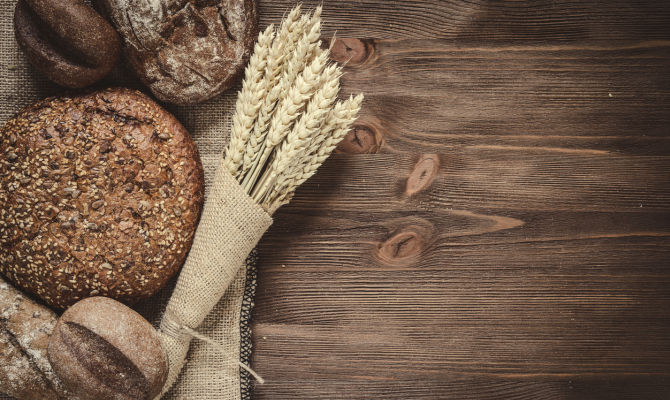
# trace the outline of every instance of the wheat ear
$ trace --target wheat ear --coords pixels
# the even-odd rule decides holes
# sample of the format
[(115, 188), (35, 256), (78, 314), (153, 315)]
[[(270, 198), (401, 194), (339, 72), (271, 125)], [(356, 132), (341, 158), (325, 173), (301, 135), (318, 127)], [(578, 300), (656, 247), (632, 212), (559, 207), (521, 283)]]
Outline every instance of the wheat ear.
[(242, 164), (246, 145), (254, 125), (258, 112), (266, 93), (266, 86), (262, 83), (270, 47), (274, 38), (274, 28), (271, 24), (265, 31), (260, 34), (257, 42), (254, 47), (254, 52), (245, 71), (245, 77), (242, 89), (238, 96), (236, 104), (236, 110), (233, 118), (230, 142), (224, 163), (229, 172), (234, 176), (238, 176), (239, 170)]
[(298, 173), (292, 172), (291, 179), (286, 182), (278, 195), (270, 204), (268, 208), (271, 213), (290, 201), (296, 189), (312, 176), (331, 154), (337, 146), (350, 130), (351, 126), (357, 117), (364, 99), (364, 95), (360, 94), (355, 97), (352, 96), (343, 102), (338, 102), (335, 106), (328, 114), (322, 128), (322, 135), (328, 134), (315, 151), (304, 157), (305, 161), (303, 164), (299, 164), (301, 169)]
[(270, 151), (265, 150), (267, 146), (265, 142), (271, 117), (274, 112), (281, 97), (293, 82), (285, 82), (284, 73), (287, 66), (295, 56), (294, 50), (301, 40), (304, 40), (305, 33), (312, 30), (314, 25), (308, 14), (299, 16), (300, 5), (290, 12), (286, 20), (282, 21), (277, 38), (272, 46), (266, 68), (265, 79), (267, 93), (254, 126), (254, 131), (245, 155), (245, 160), (243, 168), (245, 174), (242, 185), (249, 193), (264, 163), (258, 161)]
[[(294, 84), (289, 90), (285, 97), (281, 100), (271, 120), (269, 129), (264, 146), (264, 151), (259, 160), (255, 177), (251, 178), (256, 181), (261, 172), (264, 168), (276, 146), (280, 145), (290, 131), (293, 124), (298, 118), (303, 111), (310, 99), (319, 87), (321, 74), (327, 64), (328, 54), (324, 51), (308, 65), (298, 76)], [(251, 193), (255, 195), (261, 189), (257, 183)]]
[(341, 114), (333, 113), (329, 115), (329, 119), (326, 123), (333, 126), (332, 134), (326, 138), (320, 147), (313, 162), (310, 166), (322, 164), (349, 131), (353, 122), (355, 121), (360, 110), (364, 97), (362, 93), (356, 96), (352, 96), (344, 102), (343, 112)]
[(328, 65), (330, 49), (322, 49), (319, 40), (321, 29), (321, 7), (316, 8), (312, 14), (300, 15), (300, 5), (291, 11), (276, 31), (271, 27), (259, 36), (255, 51), (245, 72), (245, 79), (236, 104), (230, 142), (224, 162), (225, 168), (233, 174), (248, 194), (270, 213), (290, 200), (296, 188), (311, 176), (330, 154), (348, 131), (360, 108), (363, 99), (362, 94), (334, 105), (339, 91), (339, 81), (342, 71), (335, 65)]
[(287, 174), (285, 171), (286, 178), (282, 189), (286, 189), (290, 191), (290, 187), (294, 186), (294, 183), (302, 177), (304, 169), (309, 165), (312, 165), (316, 160), (317, 154), (321, 145), (326, 139), (332, 135), (339, 121), (345, 119), (353, 97), (348, 100), (337, 102), (333, 107), (333, 109), (329, 111), (327, 116), (320, 129), (320, 134), (314, 136), (305, 152), (305, 156), (294, 160)]
[(258, 153), (267, 133), (267, 125), (279, 95), (277, 83), (281, 75), (285, 53), (290, 53), (304, 31), (306, 22), (300, 15), (301, 6), (297, 5), (282, 21), (275, 38), (268, 51), (263, 80), (265, 95), (262, 103), (245, 151), (241, 176), (251, 169), (258, 157)]
[[(321, 32), (321, 23), (320, 16), (323, 9), (319, 6), (315, 10), (312, 16), (304, 21), (304, 32), (301, 38), (296, 42), (294, 47), (290, 53), (290, 57), (284, 65), (282, 70), (283, 74), (281, 83), (286, 89), (295, 80), (298, 74), (312, 58), (318, 56), (319, 40)], [(307, 14), (302, 17), (309, 17)]]
[(315, 142), (319, 142), (325, 133), (322, 128), (330, 110), (337, 97), (339, 90), (339, 83), (342, 73), (341, 69), (335, 65), (330, 65), (324, 70), (321, 80), (321, 86), (310, 101), (304, 113), (283, 142), (278, 152), (278, 157), (274, 159), (271, 170), (278, 175), (272, 191), (269, 195), (269, 199), (276, 199), (280, 193), (298, 174), (305, 163), (309, 163), (312, 157), (310, 152)]
[[(243, 181), (243, 186), (249, 191), (251, 190), (272, 152), (272, 147), (278, 142), (270, 140), (270, 133), (272, 129), (271, 120), (280, 112), (279, 108), (282, 101), (291, 96), (290, 89), (295, 83), (298, 75), (312, 59), (308, 58), (315, 53), (315, 47), (319, 50), (317, 44), (321, 28), (320, 16), (322, 7), (318, 7), (311, 18), (305, 13), (295, 25), (302, 30), (298, 39), (293, 33), (298, 33), (298, 29), (294, 30), (289, 37), (289, 46), (284, 49), (284, 59), (281, 68), (281, 75), (265, 102), (270, 102), (262, 109), (257, 124), (260, 133), (264, 130), (269, 131), (265, 136), (265, 140), (257, 149), (256, 156), (252, 163), (254, 165)], [(269, 112), (265, 112), (266, 107)]]
[[(302, 172), (304, 165), (308, 164), (312, 161), (311, 158), (315, 156), (324, 140), (331, 135), (335, 127), (336, 122), (341, 118), (344, 118), (344, 114), (350, 106), (350, 102), (354, 100), (352, 99), (342, 102), (342, 101), (336, 103), (331, 110), (328, 111), (328, 114), (320, 129), (319, 134), (313, 137), (304, 153), (304, 157), (294, 159), (286, 178), (299, 176)], [(339, 69), (341, 73), (341, 67)]]

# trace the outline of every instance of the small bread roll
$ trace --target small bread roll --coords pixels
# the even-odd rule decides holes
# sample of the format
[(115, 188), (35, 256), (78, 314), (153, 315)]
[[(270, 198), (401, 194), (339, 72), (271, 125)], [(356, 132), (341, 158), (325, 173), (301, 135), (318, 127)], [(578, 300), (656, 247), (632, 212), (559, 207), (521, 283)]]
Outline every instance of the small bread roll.
[(161, 344), (158, 334), (148, 321), (128, 307), (112, 299), (101, 297), (94, 297), (80, 301), (64, 312), (56, 325), (48, 346), (48, 357), (56, 373), (67, 389), (84, 400), (104, 400), (108, 399), (121, 400), (150, 400), (159, 395), (166, 379), (168, 370), (168, 357)]

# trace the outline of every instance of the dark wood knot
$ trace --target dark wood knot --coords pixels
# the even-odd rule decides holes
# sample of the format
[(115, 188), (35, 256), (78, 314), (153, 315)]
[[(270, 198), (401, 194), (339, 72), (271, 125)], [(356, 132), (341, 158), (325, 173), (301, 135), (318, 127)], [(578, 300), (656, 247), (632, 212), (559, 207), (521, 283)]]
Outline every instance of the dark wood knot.
[(420, 234), (412, 230), (405, 230), (391, 236), (391, 237), (379, 245), (377, 254), (379, 259), (388, 264), (403, 264), (409, 262), (420, 254), (425, 246), (425, 241)]
[(374, 129), (366, 125), (356, 124), (339, 144), (336, 149), (339, 153), (362, 154), (366, 154), (377, 153), (381, 145), (381, 135)]
[(391, 231), (385, 239), (378, 243), (375, 256), (379, 260), (385, 264), (390, 265), (408, 265), (414, 263), (429, 246), (432, 240), (434, 233), (434, 226), (427, 220), (415, 217), (408, 217), (393, 222), (396, 228)]
[(331, 51), (331, 59), (337, 62), (344, 63), (348, 66), (357, 66), (362, 65), (365, 61), (369, 59), (374, 50), (374, 45), (372, 41), (353, 38), (337, 38), (333, 44)]
[(406, 184), (406, 188), (405, 192), (407, 196), (411, 196), (427, 188), (431, 184), (438, 172), (439, 168), (439, 156), (436, 154), (423, 154), (408, 177)]

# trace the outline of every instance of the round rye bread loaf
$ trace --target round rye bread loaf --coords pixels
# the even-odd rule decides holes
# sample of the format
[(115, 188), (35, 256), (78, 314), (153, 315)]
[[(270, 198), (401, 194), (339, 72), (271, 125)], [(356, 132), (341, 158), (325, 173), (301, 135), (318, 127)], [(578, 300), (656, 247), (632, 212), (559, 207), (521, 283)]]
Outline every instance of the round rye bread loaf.
[(256, 0), (153, 0), (149, 1), (125, 0), (92, 0), (101, 12), (106, 15), (121, 37), (126, 58), (138, 76), (159, 100), (177, 104), (190, 104), (203, 102), (216, 96), (234, 85), (250, 57), (258, 31), (258, 17)]
[(49, 98), (26, 108), (5, 124), (1, 131), (0, 156), (0, 272), (22, 289), (37, 296), (53, 307), (63, 309), (85, 297), (107, 296), (129, 304), (150, 296), (163, 287), (182, 265), (189, 250), (202, 206), (204, 194), (203, 171), (196, 147), (189, 134), (174, 117), (142, 93), (125, 89), (109, 89), (78, 97)]

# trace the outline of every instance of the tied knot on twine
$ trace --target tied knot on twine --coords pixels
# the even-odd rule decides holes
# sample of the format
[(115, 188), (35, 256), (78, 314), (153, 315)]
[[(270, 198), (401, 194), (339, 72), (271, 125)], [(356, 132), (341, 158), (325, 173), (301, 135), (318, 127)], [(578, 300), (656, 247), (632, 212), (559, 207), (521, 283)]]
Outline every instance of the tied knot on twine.
[(251, 368), (247, 365), (238, 360), (233, 359), (228, 353), (228, 351), (223, 345), (191, 328), (184, 324), (176, 317), (172, 313), (166, 314), (161, 323), (161, 330), (164, 334), (181, 341), (186, 341), (192, 338), (200, 340), (209, 344), (218, 351), (229, 361), (231, 365), (236, 365), (238, 366), (250, 374), (257, 381), (261, 384), (265, 384), (265, 380)]

